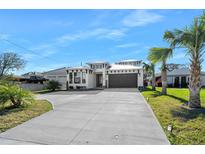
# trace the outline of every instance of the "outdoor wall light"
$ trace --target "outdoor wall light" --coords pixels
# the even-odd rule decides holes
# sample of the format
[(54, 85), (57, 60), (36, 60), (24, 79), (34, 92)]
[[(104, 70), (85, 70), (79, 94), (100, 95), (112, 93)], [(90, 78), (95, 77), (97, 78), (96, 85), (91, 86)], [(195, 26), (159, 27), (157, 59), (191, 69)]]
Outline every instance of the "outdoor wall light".
[(171, 131), (172, 133), (173, 127), (172, 125), (168, 125), (167, 129), (170, 133)]

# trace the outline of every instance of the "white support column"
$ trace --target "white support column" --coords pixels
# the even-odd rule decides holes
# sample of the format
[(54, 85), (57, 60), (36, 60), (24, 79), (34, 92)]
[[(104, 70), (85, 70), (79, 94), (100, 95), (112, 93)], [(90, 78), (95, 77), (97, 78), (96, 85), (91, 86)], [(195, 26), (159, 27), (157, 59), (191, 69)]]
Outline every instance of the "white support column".
[(87, 87), (85, 88), (90, 88), (89, 77), (89, 70), (87, 70), (86, 77), (86, 83)]
[(179, 87), (180, 89), (182, 85), (181, 84), (181, 76), (179, 76)]
[(137, 75), (138, 77), (138, 87), (142, 87), (143, 85), (143, 69), (141, 69), (140, 71), (139, 69), (139, 74)]
[(82, 80), (83, 82), (83, 74), (81, 70), (80, 75), (81, 73), (80, 77), (81, 76), (80, 84), (83, 84)]
[(109, 88), (109, 74), (106, 75), (107, 81), (107, 88)]
[(175, 77), (173, 75), (172, 80), (172, 87), (174, 87), (175, 81)]
[(102, 82), (102, 87), (105, 88), (106, 86), (106, 79), (105, 70), (103, 70), (102, 76), (103, 84)]
[(66, 84), (66, 90), (68, 90), (69, 84), (69, 71), (67, 70), (66, 74), (67, 72), (67, 78), (66, 82), (67, 86)]
[(72, 84), (74, 84), (74, 72), (72, 72)]
[(188, 83), (188, 80), (189, 76), (186, 76), (186, 83)]

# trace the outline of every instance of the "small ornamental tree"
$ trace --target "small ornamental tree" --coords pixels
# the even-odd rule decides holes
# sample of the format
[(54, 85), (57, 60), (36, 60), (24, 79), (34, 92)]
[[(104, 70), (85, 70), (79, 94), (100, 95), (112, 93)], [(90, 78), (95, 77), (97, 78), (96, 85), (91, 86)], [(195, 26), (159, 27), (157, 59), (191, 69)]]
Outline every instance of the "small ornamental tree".
[(9, 74), (9, 72), (21, 69), (22, 68), (25, 66), (25, 62), (18, 54), (11, 52), (7, 52), (5, 53), (1, 53), (0, 56), (0, 79), (4, 76), (5, 76)]
[(152, 90), (156, 90), (156, 86), (155, 81), (156, 77), (155, 79), (155, 64), (150, 62), (150, 64), (143, 63), (144, 74), (147, 76), (145, 77), (150, 76), (151, 76), (152, 80)]
[(57, 81), (53, 80), (52, 80), (48, 82), (47, 89), (54, 91), (57, 89), (60, 89), (61, 84)]

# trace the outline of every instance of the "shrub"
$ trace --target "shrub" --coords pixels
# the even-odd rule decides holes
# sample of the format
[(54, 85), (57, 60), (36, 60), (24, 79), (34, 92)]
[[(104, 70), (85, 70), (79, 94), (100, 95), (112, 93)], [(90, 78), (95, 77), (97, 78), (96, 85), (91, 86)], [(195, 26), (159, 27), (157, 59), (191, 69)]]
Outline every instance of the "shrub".
[(48, 82), (47, 89), (54, 91), (57, 89), (60, 89), (61, 84), (57, 81), (52, 80)]
[(22, 105), (23, 104), (27, 104), (33, 102), (34, 100), (33, 96), (31, 92), (23, 89), (18, 85), (14, 84), (10, 84), (5, 82), (6, 83), (0, 83), (0, 103), (3, 104), (9, 101), (11, 102), (14, 107), (18, 107)]

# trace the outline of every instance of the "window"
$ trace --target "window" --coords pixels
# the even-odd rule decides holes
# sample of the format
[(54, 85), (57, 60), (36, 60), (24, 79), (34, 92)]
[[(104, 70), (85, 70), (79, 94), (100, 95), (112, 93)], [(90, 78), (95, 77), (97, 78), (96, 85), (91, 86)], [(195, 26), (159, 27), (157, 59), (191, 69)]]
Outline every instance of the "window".
[(81, 73), (79, 72), (74, 72), (74, 83), (78, 83), (77, 84), (81, 83)]
[(72, 73), (69, 73), (69, 83), (71, 83), (72, 85), (73, 81), (73, 77)]
[(82, 83), (86, 83), (86, 73), (84, 72), (82, 72)]

